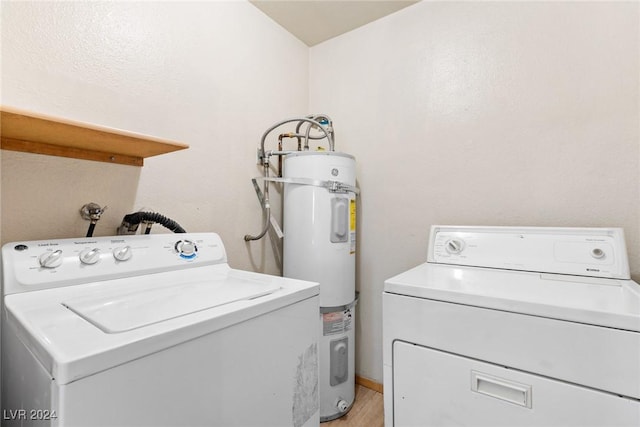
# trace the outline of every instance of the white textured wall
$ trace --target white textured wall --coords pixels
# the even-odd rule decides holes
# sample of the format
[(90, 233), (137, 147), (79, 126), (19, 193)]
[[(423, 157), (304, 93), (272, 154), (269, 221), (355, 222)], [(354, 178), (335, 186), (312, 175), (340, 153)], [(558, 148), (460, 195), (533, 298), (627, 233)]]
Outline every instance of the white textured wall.
[[(358, 374), (382, 381), (380, 293), (385, 279), (425, 260), (428, 229), (433, 224), (624, 226), (635, 279), (640, 279), (639, 53), (638, 3), (423, 2), (310, 50), (246, 2), (1, 2), (2, 72), (0, 100), (3, 104), (182, 141), (192, 145), (189, 150), (148, 159), (142, 168), (3, 151), (1, 159), (2, 189), (2, 241), (84, 235), (87, 226), (76, 211), (90, 200), (109, 206), (95, 234), (111, 235), (124, 214), (146, 206), (179, 221), (188, 231), (219, 231), (225, 241), (233, 267), (278, 272), (268, 240), (245, 247), (241, 235), (258, 231), (262, 219), (249, 179), (260, 173), (253, 162), (261, 133), (275, 121), (309, 111), (328, 113), (336, 122), (338, 149), (357, 155), (361, 195), (359, 217), (358, 287), (361, 292), (358, 329)], [(166, 231), (156, 224), (154, 232)]]
[[(278, 272), (270, 244), (266, 240), (246, 246), (241, 236), (259, 231), (262, 219), (250, 178), (262, 173), (255, 163), (255, 151), (263, 131), (275, 121), (308, 112), (308, 48), (246, 1), (173, 2), (1, 2), (2, 35), (2, 104), (62, 117), (178, 140), (190, 144), (190, 149), (147, 159), (143, 168), (4, 151), (2, 157), (2, 241), (83, 236), (88, 225), (77, 212), (89, 200), (109, 207), (96, 228), (96, 235), (113, 235), (124, 214), (146, 207), (157, 211), (179, 222), (188, 231), (217, 231), (223, 236), (232, 267)], [(157, 224), (153, 232), (169, 232)]]
[(434, 224), (624, 227), (634, 278), (640, 278), (639, 29), (639, 4), (635, 2), (423, 2), (310, 49), (310, 108), (331, 114), (337, 130), (336, 148), (355, 155), (358, 163), (357, 176), (362, 191), (359, 230), (358, 287), (360, 291), (357, 373), (375, 380), (382, 381), (381, 298), (384, 279), (425, 261), (429, 227)]

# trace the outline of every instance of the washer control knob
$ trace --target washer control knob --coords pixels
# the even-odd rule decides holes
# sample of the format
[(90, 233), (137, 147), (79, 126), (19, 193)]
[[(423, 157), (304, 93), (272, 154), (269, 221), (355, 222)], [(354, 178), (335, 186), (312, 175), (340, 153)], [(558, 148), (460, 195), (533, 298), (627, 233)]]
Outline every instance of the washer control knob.
[(113, 251), (113, 257), (118, 261), (125, 261), (129, 260), (132, 256), (132, 251), (131, 247), (127, 245), (128, 246), (120, 247), (116, 247)]
[(80, 261), (84, 264), (88, 264), (89, 265), (94, 264), (98, 262), (100, 257), (100, 250), (97, 248), (86, 248), (80, 252), (79, 257)]
[(457, 239), (450, 239), (445, 243), (445, 247), (446, 251), (450, 254), (458, 254), (462, 252), (463, 250), (465, 245), (463, 240)]
[(174, 247), (176, 251), (182, 258), (189, 259), (195, 258), (197, 254), (197, 247), (195, 243), (189, 240), (181, 240), (177, 242)]
[(56, 250), (54, 251), (48, 251), (40, 255), (38, 259), (40, 266), (46, 268), (55, 268), (61, 265), (63, 260), (63, 254), (62, 250)]
[(601, 249), (599, 248), (595, 248), (591, 250), (591, 255), (592, 257), (597, 259), (601, 259), (605, 257), (605, 252)]

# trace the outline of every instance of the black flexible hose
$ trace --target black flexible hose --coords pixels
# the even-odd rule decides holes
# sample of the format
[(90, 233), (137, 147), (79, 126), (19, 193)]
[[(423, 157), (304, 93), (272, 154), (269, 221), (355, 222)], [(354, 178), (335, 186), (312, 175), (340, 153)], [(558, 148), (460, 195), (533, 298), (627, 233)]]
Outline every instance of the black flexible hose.
[(87, 231), (86, 237), (92, 237), (96, 224), (97, 223), (91, 222)]
[(123, 223), (127, 223), (130, 225), (136, 225), (143, 221), (149, 221), (161, 224), (166, 228), (176, 233), (187, 233), (177, 222), (158, 213), (152, 212), (136, 212), (131, 214), (125, 215), (123, 219)]

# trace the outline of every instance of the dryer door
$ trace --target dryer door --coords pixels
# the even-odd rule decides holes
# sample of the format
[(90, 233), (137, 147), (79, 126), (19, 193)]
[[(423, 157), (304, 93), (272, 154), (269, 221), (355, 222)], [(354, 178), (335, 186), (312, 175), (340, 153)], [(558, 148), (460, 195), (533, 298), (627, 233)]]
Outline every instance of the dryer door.
[(633, 426), (640, 426), (640, 402), (608, 393), (567, 383), (440, 351), (396, 340), (393, 346), (393, 410), (395, 426), (450, 426), (454, 425), (485, 426)]

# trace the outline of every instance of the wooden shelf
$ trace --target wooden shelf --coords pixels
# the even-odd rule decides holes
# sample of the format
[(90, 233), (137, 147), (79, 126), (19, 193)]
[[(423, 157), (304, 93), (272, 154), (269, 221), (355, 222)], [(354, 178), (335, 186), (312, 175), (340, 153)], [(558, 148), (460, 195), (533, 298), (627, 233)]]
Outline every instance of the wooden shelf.
[(141, 134), (53, 117), (8, 107), (2, 106), (0, 110), (1, 149), (17, 151), (114, 163), (137, 166), (143, 166), (144, 158), (167, 153), (188, 148), (188, 145)]

